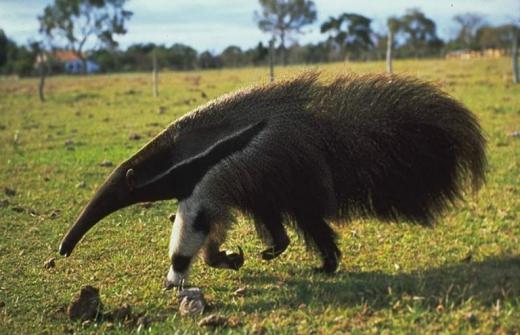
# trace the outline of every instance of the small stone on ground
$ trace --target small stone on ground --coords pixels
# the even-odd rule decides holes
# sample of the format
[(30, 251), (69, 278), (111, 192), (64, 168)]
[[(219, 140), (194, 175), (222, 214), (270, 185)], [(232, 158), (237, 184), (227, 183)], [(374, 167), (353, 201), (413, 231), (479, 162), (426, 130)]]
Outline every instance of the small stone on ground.
[(233, 294), (236, 296), (245, 296), (245, 295), (247, 291), (248, 290), (244, 287), (241, 287), (237, 289)]
[(13, 189), (9, 187), (4, 187), (4, 192), (6, 195), (11, 197), (16, 195), (16, 190)]
[(120, 321), (124, 321), (129, 320), (132, 318), (132, 314), (131, 307), (129, 304), (125, 303), (124, 304), (120, 306), (120, 307), (113, 311), (112, 316), (114, 320)]
[(46, 269), (50, 269), (55, 267), (56, 266), (55, 259), (54, 257), (53, 257), (48, 260), (44, 262), (44, 268)]
[(201, 290), (198, 288), (190, 288), (188, 289), (184, 289), (180, 291), (178, 295), (181, 300), (180, 304), (179, 309), (181, 316), (194, 315), (199, 315), (203, 313), (206, 306), (205, 300)]
[(86, 187), (86, 183), (83, 181), (79, 182), (78, 185), (77, 183), (75, 187), (79, 189), (85, 188)]
[(111, 161), (107, 160), (103, 160), (100, 164), (101, 167), (112, 167), (113, 165), (113, 163)]
[(78, 320), (85, 321), (90, 320), (90, 321), (94, 320), (99, 316), (103, 306), (101, 302), (98, 289), (88, 285), (83, 287), (82, 287), (79, 293), (73, 300), (70, 304), (67, 309), (67, 314), (70, 320)]
[(224, 327), (228, 326), (228, 319), (225, 317), (214, 314), (212, 314), (204, 318), (199, 321), (198, 325), (202, 327), (209, 327), (211, 328)]

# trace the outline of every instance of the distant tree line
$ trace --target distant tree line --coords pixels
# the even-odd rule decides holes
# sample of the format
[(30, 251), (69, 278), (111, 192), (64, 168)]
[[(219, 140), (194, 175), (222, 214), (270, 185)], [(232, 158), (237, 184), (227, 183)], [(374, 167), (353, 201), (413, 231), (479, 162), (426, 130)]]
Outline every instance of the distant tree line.
[[(371, 19), (355, 13), (345, 13), (329, 18), (319, 27), (325, 39), (316, 43), (287, 45), (287, 34), (300, 32), (301, 25), (274, 25), (280, 16), (284, 22), (298, 22), (303, 25), (312, 22), (315, 18), (315, 8), (305, 9), (298, 7), (291, 9), (300, 11), (300, 19), (288, 16), (286, 8), (271, 8), (282, 12), (278, 17), (268, 10), (261, 13), (255, 13), (256, 19), (261, 29), (271, 33), (278, 42), (274, 50), (276, 64), (306, 64), (342, 61), (361, 61), (386, 59), (388, 33), (373, 31)], [(496, 26), (488, 25), (483, 17), (475, 14), (459, 15), (453, 18), (458, 27), (456, 37), (444, 42), (438, 35), (435, 22), (418, 9), (410, 9), (402, 16), (389, 18), (387, 29), (392, 29), (394, 38), (392, 55), (394, 59), (411, 58), (441, 57), (451, 50), (483, 50), (489, 48), (510, 49), (513, 38), (518, 38), (519, 34), (512, 34), (519, 29), (512, 24)], [(150, 43), (130, 45), (125, 51), (107, 43), (104, 47), (88, 53), (88, 57), (99, 64), (103, 72), (148, 71), (152, 69), (152, 53), (156, 53), (157, 61), (160, 68), (184, 71), (228, 67), (263, 66), (267, 64), (269, 52), (268, 45), (261, 42), (254, 47), (246, 49), (231, 45), (219, 53), (208, 51), (199, 52), (188, 45), (176, 43), (169, 46)], [(17, 44), (6, 36), (0, 28), (0, 74), (32, 75), (36, 73), (35, 62), (40, 50), (36, 42), (26, 46)], [(48, 65), (52, 73), (58, 73), (64, 69), (51, 61)]]
[(238, 67), (251, 65), (255, 66), (264, 64), (268, 53), (267, 49), (261, 42), (254, 48), (243, 50), (237, 46), (230, 46), (225, 49), (219, 54), (215, 54), (209, 51), (199, 53), (193, 48), (187, 45), (176, 43), (168, 47), (164, 45), (158, 45), (151, 43), (145, 44), (135, 44), (128, 47), (125, 51), (117, 50), (108, 50), (104, 49), (93, 52), (91, 56), (104, 70), (109, 72), (128, 71), (147, 71), (152, 69), (152, 55), (155, 50), (158, 63), (160, 67), (175, 70), (187, 71), (197, 69), (219, 68), (226, 67)]
[(8, 38), (2, 29), (0, 29), (0, 74), (17, 74), (21, 76), (27, 76), (33, 74), (35, 61), (39, 50), (35, 43), (30, 43), (28, 46), (18, 45), (12, 40)]

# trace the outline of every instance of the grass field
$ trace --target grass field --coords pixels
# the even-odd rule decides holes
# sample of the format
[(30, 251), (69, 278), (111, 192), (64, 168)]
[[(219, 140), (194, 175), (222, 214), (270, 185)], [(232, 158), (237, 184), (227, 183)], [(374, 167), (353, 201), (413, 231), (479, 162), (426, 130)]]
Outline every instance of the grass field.
[[(159, 98), (151, 97), (150, 74), (127, 74), (84, 77), (50, 77), (47, 83), (47, 101), (42, 104), (37, 100), (37, 79), (0, 78), (0, 328), (1, 334), (135, 332), (139, 329), (131, 323), (105, 322), (86, 324), (70, 322), (63, 310), (81, 286), (89, 284), (99, 288), (106, 312), (128, 303), (135, 314), (145, 314), (151, 322), (148, 329), (153, 333), (194, 333), (208, 331), (196, 325), (200, 317), (182, 317), (177, 314), (178, 300), (174, 292), (161, 289), (169, 265), (167, 250), (171, 224), (166, 217), (177, 208), (175, 202), (156, 203), (150, 208), (137, 205), (112, 214), (90, 231), (70, 258), (58, 258), (57, 250), (61, 238), (80, 210), (112, 168), (99, 165), (106, 159), (116, 164), (128, 157), (170, 122), (210, 99), (232, 90), (265, 81), (268, 69), (248, 69), (160, 74)], [(374, 221), (356, 221), (338, 229), (343, 257), (338, 273), (331, 277), (315, 274), (309, 270), (319, 262), (316, 255), (306, 251), (302, 241), (292, 234), (292, 244), (281, 257), (271, 262), (263, 262), (258, 255), (263, 248), (251, 223), (239, 218), (225, 246), (235, 251), (241, 245), (246, 255), (246, 263), (239, 272), (211, 269), (198, 260), (192, 271), (191, 284), (202, 288), (213, 313), (228, 317), (231, 326), (217, 329), (221, 333), (285, 333), (289, 334), (330, 333), (478, 333), (519, 334), (520, 329), (520, 139), (509, 134), (520, 129), (520, 85), (512, 85), (509, 59), (461, 61), (457, 60), (399, 61), (394, 64), (396, 71), (435, 82), (477, 114), (488, 138), (488, 183), (476, 196), (468, 195), (465, 202), (444, 214), (435, 230), (402, 224), (384, 224)], [(385, 64), (379, 63), (336, 64), (319, 67), (327, 74), (354, 72), (381, 72)], [(303, 67), (289, 67), (276, 73), (279, 77), (302, 71)], [(47, 270), (43, 265), (50, 257), (56, 257), (56, 267)], [(246, 287), (245, 296), (234, 296), (235, 289)]]

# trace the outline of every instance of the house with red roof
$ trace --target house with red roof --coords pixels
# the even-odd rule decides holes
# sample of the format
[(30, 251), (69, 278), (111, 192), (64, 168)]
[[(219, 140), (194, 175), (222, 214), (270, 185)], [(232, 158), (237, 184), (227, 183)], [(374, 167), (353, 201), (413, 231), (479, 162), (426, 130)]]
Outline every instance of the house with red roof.
[[(51, 58), (56, 62), (63, 64), (63, 68), (66, 73), (73, 74), (79, 74), (87, 72), (88, 74), (100, 72), (100, 66), (93, 61), (87, 58), (85, 62), (75, 53), (69, 50), (59, 50), (55, 51), (51, 54)], [(86, 71), (84, 71), (84, 66), (86, 66)]]

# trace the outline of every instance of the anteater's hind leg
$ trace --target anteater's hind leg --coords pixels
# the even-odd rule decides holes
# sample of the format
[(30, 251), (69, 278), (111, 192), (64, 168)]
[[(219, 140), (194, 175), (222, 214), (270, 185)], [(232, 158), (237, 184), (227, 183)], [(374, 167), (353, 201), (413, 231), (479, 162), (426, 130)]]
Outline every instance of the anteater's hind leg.
[(322, 259), (322, 267), (317, 269), (318, 272), (333, 273), (337, 269), (339, 260), (341, 256), (341, 253), (336, 244), (336, 234), (321, 216), (303, 212), (301, 213), (296, 213), (295, 218), (298, 226), (303, 232), (307, 243), (313, 244), (318, 250)]
[(262, 212), (255, 215), (255, 227), (258, 234), (267, 247), (261, 254), (262, 259), (267, 260), (271, 260), (277, 257), (286, 250), (290, 242), (284, 227), (282, 217), (280, 213), (274, 213)]

